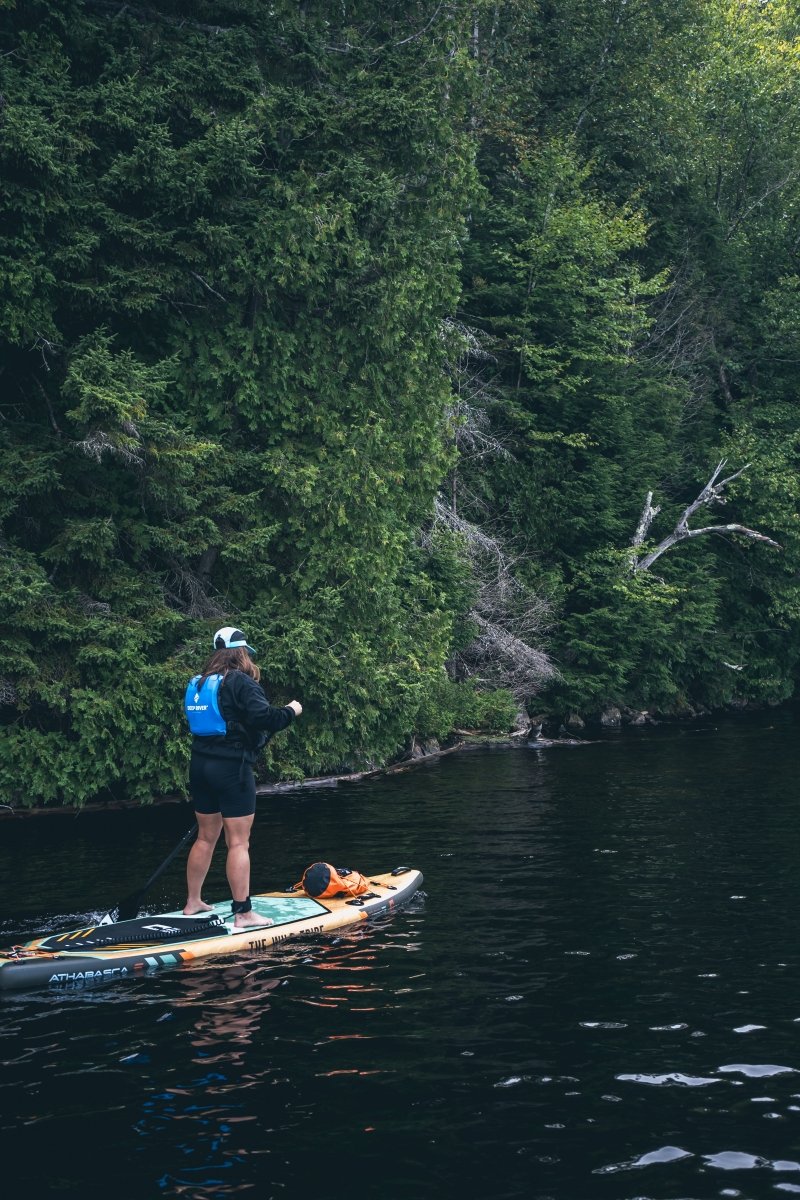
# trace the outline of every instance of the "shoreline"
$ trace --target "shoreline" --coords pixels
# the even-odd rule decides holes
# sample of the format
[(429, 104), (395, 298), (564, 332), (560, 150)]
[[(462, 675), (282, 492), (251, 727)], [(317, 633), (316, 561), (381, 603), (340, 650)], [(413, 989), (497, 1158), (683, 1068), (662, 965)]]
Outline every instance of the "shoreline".
[[(532, 718), (529, 726), (504, 734), (484, 734), (464, 729), (455, 729), (442, 746), (434, 740), (421, 742), (413, 736), (410, 749), (403, 758), (387, 765), (356, 772), (309, 777), (298, 780), (256, 784), (256, 796), (277, 796), (297, 792), (331, 790), (347, 785), (403, 773), (453, 754), (483, 747), (544, 749), (596, 745), (604, 738), (586, 737), (586, 733), (620, 733), (627, 729), (644, 731), (666, 726), (678, 726), (713, 717), (741, 717), (793, 705), (790, 699), (780, 705), (729, 706), (715, 711), (702, 709), (680, 714), (646, 714), (647, 720), (631, 720), (629, 715), (637, 711), (625, 709), (621, 720), (584, 722), (570, 726), (569, 721), (557, 723), (549, 717)], [(157, 807), (188, 805), (188, 796), (168, 794), (145, 802), (121, 800), (96, 801), (81, 805), (43, 805), (13, 808), (0, 803), (0, 821), (55, 815), (77, 817), (84, 814), (139, 811)], [(549, 727), (548, 732), (558, 730), (555, 736), (543, 736), (542, 729)], [(621, 710), (611, 710), (615, 717)]]
[[(403, 773), (458, 752), (488, 746), (512, 748), (527, 744), (533, 748), (547, 748), (596, 744), (592, 740), (566, 737), (548, 738), (532, 735), (533, 731), (527, 729), (504, 735), (482, 735), (458, 730), (455, 735), (460, 739), (455, 743), (428, 750), (419, 747), (413, 742), (410, 756), (386, 766), (353, 773), (311, 777), (300, 780), (256, 785), (256, 796), (282, 795), (300, 791), (317, 791)], [(82, 805), (45, 805), (14, 808), (4, 805), (0, 807), (0, 821), (55, 815), (76, 817), (86, 814), (139, 811), (151, 808), (172, 805), (187, 805), (188, 797), (171, 794), (154, 798), (147, 803), (121, 800), (98, 801)]]

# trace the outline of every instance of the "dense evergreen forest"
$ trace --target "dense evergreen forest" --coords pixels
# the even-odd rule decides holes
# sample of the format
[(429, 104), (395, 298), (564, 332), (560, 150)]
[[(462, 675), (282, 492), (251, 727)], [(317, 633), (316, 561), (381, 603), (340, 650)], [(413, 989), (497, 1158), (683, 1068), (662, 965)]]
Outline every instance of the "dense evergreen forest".
[(0, 11), (0, 370), (2, 631), (0, 789), (9, 804), (149, 797), (183, 789), (189, 748), (180, 704), (185, 680), (207, 657), (214, 628), (233, 621), (248, 631), (274, 702), (301, 698), (305, 716), (273, 746), (266, 771), (287, 778), (390, 761), (416, 737), (442, 737), (455, 728), (505, 730), (517, 711), (592, 718), (611, 705), (672, 715), (725, 704), (776, 703), (793, 694), (800, 651), (798, 505), (800, 314), (800, 0), (274, 0), (141, 0), (9, 0)]

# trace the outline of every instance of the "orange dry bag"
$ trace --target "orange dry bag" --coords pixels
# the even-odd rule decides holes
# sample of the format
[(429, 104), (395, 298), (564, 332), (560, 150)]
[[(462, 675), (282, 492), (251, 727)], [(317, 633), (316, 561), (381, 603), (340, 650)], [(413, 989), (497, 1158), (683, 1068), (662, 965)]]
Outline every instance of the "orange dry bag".
[(369, 883), (359, 872), (348, 868), (336, 868), (326, 862), (317, 862), (308, 867), (303, 874), (301, 885), (306, 894), (315, 899), (329, 899), (361, 895), (369, 891)]

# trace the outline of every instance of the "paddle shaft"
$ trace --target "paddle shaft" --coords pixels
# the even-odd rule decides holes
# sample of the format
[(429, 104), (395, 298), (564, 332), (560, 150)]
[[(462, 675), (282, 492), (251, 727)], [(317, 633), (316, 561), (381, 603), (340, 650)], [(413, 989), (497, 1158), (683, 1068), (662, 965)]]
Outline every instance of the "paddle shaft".
[[(130, 920), (137, 916), (139, 907), (144, 896), (151, 886), (163, 873), (169, 866), (187, 843), (195, 837), (198, 831), (198, 826), (196, 822), (184, 835), (179, 842), (156, 870), (141, 888), (125, 897), (115, 906), (117, 913), (116, 921)], [(105, 914), (100, 923), (110, 923), (115, 919), (111, 917), (113, 907)]]

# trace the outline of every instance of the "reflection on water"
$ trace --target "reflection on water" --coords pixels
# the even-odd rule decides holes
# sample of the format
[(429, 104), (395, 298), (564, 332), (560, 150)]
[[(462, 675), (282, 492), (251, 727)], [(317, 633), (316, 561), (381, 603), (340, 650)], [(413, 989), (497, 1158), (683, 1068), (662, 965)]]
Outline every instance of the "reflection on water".
[[(284, 886), (315, 858), (350, 862), (367, 872), (410, 861), (425, 873), (425, 894), (395, 916), (332, 938), (289, 944), (268, 955), (206, 963), (87, 993), (4, 997), (0, 1126), (30, 1195), (216, 1198), (241, 1196), (338, 1195), (343, 1186), (378, 1187), (384, 1200), (404, 1195), (559, 1200), (696, 1200), (800, 1194), (800, 1001), (796, 926), (800, 866), (795, 715), (787, 713), (607, 738), (579, 750), (467, 752), (401, 777), (315, 796), (280, 797), (261, 804), (253, 846), (260, 887)], [(81, 921), (142, 881), (186, 827), (184, 811), (163, 811), (1, 824), (2, 940)], [(153, 889), (152, 911), (172, 906), (180, 892), (180, 866)], [(211, 888), (225, 894), (221, 858)]]

